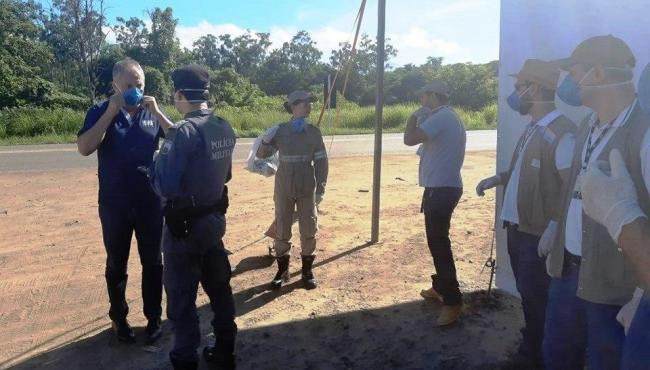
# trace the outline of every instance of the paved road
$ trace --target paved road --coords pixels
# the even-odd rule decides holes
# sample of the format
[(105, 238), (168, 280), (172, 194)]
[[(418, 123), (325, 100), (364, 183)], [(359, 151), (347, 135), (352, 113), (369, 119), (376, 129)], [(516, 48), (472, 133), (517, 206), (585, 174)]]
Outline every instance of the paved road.
[[(89, 168), (96, 167), (97, 163), (95, 154), (85, 157), (78, 154), (76, 145), (72, 144), (51, 145), (13, 146), (0, 147), (0, 173), (38, 171), (77, 168)], [(373, 135), (351, 135), (343, 136), (325, 137), (325, 142), (331, 157), (339, 157), (361, 155), (369, 155), (373, 154), (374, 140)], [(496, 150), (497, 135), (495, 130), (487, 131), (467, 131), (467, 151)], [(399, 154), (414, 153), (416, 148), (405, 146), (402, 141), (402, 134), (385, 134), (382, 141), (383, 153), (388, 154)], [(245, 161), (252, 145), (253, 139), (239, 139), (237, 144), (234, 156), (235, 161)]]

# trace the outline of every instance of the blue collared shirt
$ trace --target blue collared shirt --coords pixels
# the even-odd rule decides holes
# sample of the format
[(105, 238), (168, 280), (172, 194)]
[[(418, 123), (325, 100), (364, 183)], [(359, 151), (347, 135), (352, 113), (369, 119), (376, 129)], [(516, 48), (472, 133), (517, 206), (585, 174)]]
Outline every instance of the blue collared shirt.
[[(147, 199), (155, 196), (145, 175), (137, 170), (139, 166), (150, 166), (153, 160), (153, 155), (158, 146), (159, 137), (163, 136), (163, 132), (157, 120), (147, 111), (141, 108), (131, 116), (125, 110), (121, 110), (114, 118), (107, 130), (97, 152), (98, 162), (99, 192), (99, 202), (113, 200), (117, 198), (131, 202)], [(87, 113), (83, 126), (77, 135), (81, 135), (93, 127), (108, 108), (108, 100), (91, 107)]]

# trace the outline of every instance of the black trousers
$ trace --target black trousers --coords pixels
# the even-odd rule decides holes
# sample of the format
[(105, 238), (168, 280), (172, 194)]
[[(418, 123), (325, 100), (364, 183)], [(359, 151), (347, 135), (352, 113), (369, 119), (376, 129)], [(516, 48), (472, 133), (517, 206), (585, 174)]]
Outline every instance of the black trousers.
[(101, 202), (99, 206), (99, 213), (107, 257), (105, 275), (110, 303), (109, 317), (115, 321), (125, 320), (129, 310), (125, 295), (128, 276), (127, 268), (132, 236), (135, 231), (140, 260), (142, 267), (142, 283), (141, 287), (145, 317), (149, 320), (160, 319), (162, 312), (161, 304), (162, 296), (162, 262), (161, 247), (162, 225), (162, 210), (160, 202), (156, 199), (133, 204), (127, 201), (118, 200)]
[(462, 188), (443, 187), (426, 188), (423, 195), (422, 210), (425, 216), (425, 223), (428, 246), (432, 256), (436, 272), (432, 277), (432, 286), (438, 293), (442, 295), (444, 304), (449, 305), (455, 305), (463, 303), (459, 287), (449, 234), (451, 217), (462, 195)]
[(201, 342), (199, 322), (196, 305), (197, 290), (199, 282), (208, 296), (214, 316), (212, 322), (215, 339), (215, 349), (228, 355), (233, 353), (237, 329), (235, 322), (235, 304), (230, 284), (231, 274), (231, 267), (222, 241), (218, 239), (218, 244), (200, 252), (189, 250), (184, 251), (179, 248), (172, 252), (164, 252), (164, 259), (165, 266), (164, 275), (164, 283), (167, 296), (167, 315), (172, 324), (175, 337), (174, 346), (170, 354), (171, 359), (186, 362), (198, 362), (197, 350)]

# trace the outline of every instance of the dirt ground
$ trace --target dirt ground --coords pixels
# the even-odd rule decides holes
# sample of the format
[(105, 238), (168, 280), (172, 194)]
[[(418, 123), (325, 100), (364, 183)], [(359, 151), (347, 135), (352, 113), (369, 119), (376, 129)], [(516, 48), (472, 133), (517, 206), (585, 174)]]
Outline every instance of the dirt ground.
[[(479, 179), (494, 172), (495, 152), (480, 152), (467, 154), (463, 173), (466, 189), (452, 222), (452, 238), (459, 277), (466, 304), (463, 321), (448, 328), (436, 328), (434, 324), (440, 305), (420, 299), (419, 290), (429, 286), (433, 265), (425, 240), (422, 216), (419, 212), (421, 189), (417, 187), (417, 158), (413, 156), (393, 156), (383, 158), (380, 244), (369, 245), (371, 201), (371, 157), (332, 158), (328, 189), (319, 220), (320, 228), (315, 274), (320, 284), (317, 290), (306, 291), (299, 281), (299, 251), (295, 248), (292, 260), (292, 281), (277, 293), (265, 289), (276, 269), (267, 255), (269, 239), (259, 241), (272, 216), (272, 180), (245, 172), (242, 162), (235, 165), (225, 246), (232, 251), (233, 281), (240, 330), (237, 346), (239, 369), (495, 369), (517, 345), (522, 318), (518, 301), (497, 291), (494, 300), (484, 298), (490, 272), (482, 266), (490, 254), (494, 191), (479, 199), (472, 190)], [(168, 369), (167, 355), (172, 343), (170, 323), (165, 322), (165, 335), (156, 348), (142, 345), (144, 319), (140, 294), (140, 267), (134, 242), (130, 261), (128, 296), (131, 324), (137, 327), (138, 345), (118, 344), (109, 333), (108, 301), (104, 283), (105, 258), (97, 212), (97, 182), (95, 170), (69, 170), (60, 172), (45, 172), (0, 174), (0, 362), (0, 368), (38, 369)], [(210, 310), (203, 292), (198, 299), (204, 344), (210, 343)]]

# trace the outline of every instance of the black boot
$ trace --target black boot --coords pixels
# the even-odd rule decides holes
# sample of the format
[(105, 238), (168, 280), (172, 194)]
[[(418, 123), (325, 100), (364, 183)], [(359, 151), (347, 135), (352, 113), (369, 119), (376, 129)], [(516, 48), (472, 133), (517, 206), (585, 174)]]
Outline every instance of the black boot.
[(176, 359), (170, 356), (170, 360), (173, 366), (173, 370), (197, 370), (198, 368), (198, 361), (194, 362), (195, 361), (184, 361)]
[(118, 340), (119, 341), (125, 343), (133, 343), (136, 341), (134, 332), (126, 319), (122, 320), (114, 321), (112, 323), (112, 328)]
[(289, 267), (290, 255), (285, 256), (277, 257), (278, 271), (275, 276), (271, 283), (271, 289), (280, 289), (283, 283), (289, 281)]
[(312, 271), (312, 268), (315, 257), (315, 254), (310, 256), (302, 256), (302, 279), (307, 289), (316, 289), (317, 285), (315, 278)]
[(211, 366), (221, 370), (232, 370), (236, 369), (236, 358), (234, 354), (234, 340), (226, 343), (217, 343), (213, 346), (206, 346), (203, 351), (203, 355), (205, 359)]
[(162, 327), (160, 318), (153, 320), (149, 320), (145, 330), (146, 339), (145, 340), (145, 344), (149, 345), (154, 343), (158, 341), (162, 335)]

